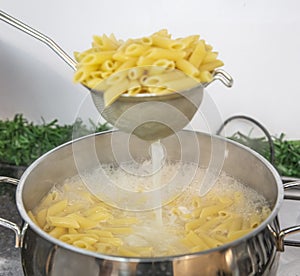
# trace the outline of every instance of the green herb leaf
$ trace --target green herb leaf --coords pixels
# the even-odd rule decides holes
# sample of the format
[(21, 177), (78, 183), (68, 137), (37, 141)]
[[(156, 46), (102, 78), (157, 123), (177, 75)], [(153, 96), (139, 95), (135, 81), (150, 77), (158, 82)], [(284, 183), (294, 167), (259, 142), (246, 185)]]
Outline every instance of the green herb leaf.
[(110, 129), (110, 127), (107, 123), (101, 124), (96, 124), (90, 120), (91, 128), (88, 128), (81, 120), (77, 120), (73, 125), (59, 125), (58, 120), (56, 119), (48, 123), (42, 118), (42, 124), (36, 125), (24, 118), (22, 114), (16, 114), (12, 120), (0, 120), (0, 162), (13, 165), (18, 165), (27, 166), (43, 154), (56, 147), (75, 138), (95, 132), (99, 132)]
[[(272, 137), (275, 153), (275, 162), (274, 166), (282, 176), (296, 177), (300, 177), (300, 140), (292, 141), (294, 140), (285, 140), (285, 134), (281, 133), (278, 137)], [(266, 137), (252, 138), (239, 132), (237, 132), (228, 138), (236, 141), (251, 148), (259, 153), (267, 159), (270, 160), (270, 151), (268, 142)]]

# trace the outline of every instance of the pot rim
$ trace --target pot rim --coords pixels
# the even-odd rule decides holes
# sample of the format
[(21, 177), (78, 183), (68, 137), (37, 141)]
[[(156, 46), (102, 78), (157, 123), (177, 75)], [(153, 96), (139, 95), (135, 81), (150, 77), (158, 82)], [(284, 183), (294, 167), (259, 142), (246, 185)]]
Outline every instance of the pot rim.
[(198, 252), (158, 257), (130, 257), (114, 255), (110, 255), (91, 251), (79, 248), (61, 241), (51, 236), (44, 231), (33, 222), (27, 213), (24, 206), (22, 198), (22, 193), (26, 178), (36, 166), (50, 154), (72, 144), (91, 137), (101, 135), (109, 135), (114, 132), (120, 132), (117, 130), (108, 130), (102, 132), (90, 134), (65, 143), (51, 150), (44, 154), (32, 163), (25, 171), (21, 177), (16, 192), (16, 204), (22, 218), (30, 227), (35, 233), (54, 244), (66, 249), (77, 253), (111, 261), (126, 262), (160, 262), (178, 260), (182, 258), (194, 258), (200, 255), (203, 255), (219, 251), (225, 251), (244, 241), (248, 240), (266, 228), (276, 217), (283, 201), (284, 193), (281, 177), (275, 168), (271, 163), (258, 153), (250, 148), (239, 143), (221, 136), (190, 130), (181, 130), (187, 132), (199, 133), (205, 135), (233, 144), (244, 149), (261, 161), (273, 175), (277, 185), (277, 198), (270, 214), (260, 225), (247, 234), (231, 242), (218, 247)]

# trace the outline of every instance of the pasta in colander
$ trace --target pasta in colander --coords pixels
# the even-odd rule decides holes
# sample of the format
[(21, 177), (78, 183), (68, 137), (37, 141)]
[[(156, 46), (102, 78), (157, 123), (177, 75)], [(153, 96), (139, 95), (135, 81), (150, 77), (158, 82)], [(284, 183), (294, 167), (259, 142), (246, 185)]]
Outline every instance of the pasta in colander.
[[(208, 83), (213, 80), (213, 71), (217, 68), (223, 66), (223, 62), (218, 59), (218, 53), (213, 50), (199, 35), (193, 35), (182, 38), (173, 39), (166, 29), (164, 29), (149, 36), (125, 41), (117, 40), (113, 34), (109, 36), (105, 35), (93, 37), (92, 48), (82, 52), (75, 52), (74, 55), (78, 63), (76, 71), (74, 75), (74, 81), (82, 83), (92, 89), (99, 90), (104, 92), (104, 100), (106, 107), (114, 102), (121, 94), (126, 93), (133, 96), (139, 93), (165, 94), (193, 87), (197, 82)], [(132, 80), (133, 72), (130, 68), (134, 68), (140, 73), (133, 76), (137, 76)], [(156, 83), (146, 81), (154, 76), (156, 79)], [(168, 74), (178, 70), (177, 74)], [(138, 69), (142, 66), (143, 70)]]

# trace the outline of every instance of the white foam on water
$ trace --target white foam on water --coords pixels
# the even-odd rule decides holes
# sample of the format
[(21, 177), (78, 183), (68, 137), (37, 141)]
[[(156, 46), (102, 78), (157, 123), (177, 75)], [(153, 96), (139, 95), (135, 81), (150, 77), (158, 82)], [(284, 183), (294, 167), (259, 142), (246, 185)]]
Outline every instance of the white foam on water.
[[(153, 186), (156, 187), (160, 187), (162, 182), (162, 175), (161, 170), (163, 163), (164, 156), (164, 151), (162, 146), (159, 140), (154, 142), (151, 145), (151, 153), (153, 177)], [(163, 221), (162, 208), (158, 207), (163, 205), (161, 193), (157, 193), (157, 197), (152, 198), (154, 205), (155, 206), (159, 206), (157, 207), (155, 212), (156, 216), (156, 220), (155, 220), (158, 225), (163, 225)]]
[[(132, 225), (133, 232), (132, 234), (120, 236), (124, 242), (130, 246), (150, 246), (153, 250), (154, 256), (161, 256), (169, 254), (180, 254), (188, 251), (181, 242), (185, 234), (185, 223), (188, 221), (182, 216), (177, 216), (174, 212), (174, 207), (178, 209), (183, 215), (189, 215), (192, 211), (191, 203), (194, 197), (198, 195), (201, 183), (206, 171), (204, 168), (198, 168), (192, 182), (182, 191), (180, 196), (175, 199), (175, 201), (153, 210), (141, 211), (131, 211), (110, 207), (114, 218), (135, 217), (138, 219), (139, 223)], [(165, 185), (175, 177), (173, 175), (182, 174), (184, 179), (184, 174), (188, 174), (196, 169), (193, 164), (171, 163), (166, 162), (162, 165), (163, 157), (163, 153), (157, 142), (152, 149), (152, 172), (154, 173), (147, 176), (139, 176), (126, 173), (122, 168), (107, 164), (102, 167), (106, 174), (114, 180), (122, 183), (118, 185), (130, 186), (130, 189), (140, 189), (149, 190)], [(200, 199), (202, 206), (211, 205), (210, 201), (212, 197), (227, 197), (233, 199), (238, 192), (243, 198), (240, 203), (233, 204), (230, 211), (247, 217), (254, 213), (259, 214), (263, 208), (269, 205), (265, 198), (254, 190), (248, 187), (232, 177), (222, 173), (218, 178), (216, 183), (210, 192)], [(65, 181), (62, 186), (57, 185), (53, 189), (57, 194), (57, 200), (67, 198), (69, 203), (73, 204), (82, 203), (84, 210), (88, 210), (91, 204), (87, 198), (81, 198), (80, 196), (86, 189), (84, 184), (78, 175)], [(99, 168), (88, 173), (87, 176), (99, 184), (105, 185), (105, 181), (100, 177)], [(155, 204), (162, 204), (161, 197), (153, 198)]]

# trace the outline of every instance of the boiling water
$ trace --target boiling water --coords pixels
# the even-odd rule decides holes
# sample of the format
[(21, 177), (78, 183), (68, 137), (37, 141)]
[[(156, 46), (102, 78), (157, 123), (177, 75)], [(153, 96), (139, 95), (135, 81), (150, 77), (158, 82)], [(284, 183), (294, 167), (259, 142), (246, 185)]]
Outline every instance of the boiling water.
[[(191, 184), (185, 189), (183, 193), (172, 201), (158, 209), (137, 212), (118, 209), (106, 204), (88, 192), (80, 176), (75, 176), (62, 184), (54, 186), (50, 192), (32, 212), (32, 217), (43, 230), (63, 241), (86, 249), (114, 255), (135, 256), (164, 256), (199, 251), (215, 247), (231, 241), (244, 235), (260, 224), (270, 213), (269, 205), (265, 198), (252, 189), (244, 185), (235, 179), (223, 173), (219, 177), (212, 190), (203, 197), (198, 196), (199, 183), (207, 171), (199, 167)], [(102, 169), (115, 181), (122, 181), (124, 185), (129, 183), (131, 187), (151, 189), (157, 185), (156, 181), (162, 180), (169, 181), (173, 178), (174, 174), (183, 174), (191, 168), (190, 164), (166, 163), (161, 168), (158, 180), (154, 181), (153, 176), (143, 177), (138, 177), (127, 173), (119, 167), (114, 167), (110, 164), (104, 165)], [(79, 221), (79, 226), (58, 225), (54, 223), (56, 217), (63, 217), (74, 218)], [(87, 176), (91, 181), (101, 182), (100, 169), (90, 172)], [(88, 245), (81, 240), (75, 242), (69, 239), (70, 234), (83, 239), (86, 235), (88, 241), (93, 243)], [(157, 169), (157, 164), (162, 162), (162, 154), (153, 155), (154, 160), (153, 169)], [(53, 213), (62, 202), (65, 203), (59, 213)], [(102, 237), (103, 231), (112, 233), (113, 237)], [(51, 218), (44, 216), (52, 212)], [(193, 243), (195, 235), (197, 243)], [(99, 238), (95, 237), (99, 234)]]
[[(164, 154), (164, 153), (160, 140), (157, 141), (151, 144), (151, 158), (152, 164), (153, 182), (153, 186), (156, 187), (160, 187), (162, 182), (161, 175), (161, 168), (163, 164)], [(157, 208), (155, 212), (156, 216), (156, 222), (159, 226), (163, 224), (163, 219), (162, 212), (161, 208)], [(159, 194), (158, 192), (157, 197), (155, 197), (150, 200), (153, 200), (155, 206), (162, 206), (163, 202), (162, 201), (162, 197), (160, 193)]]

